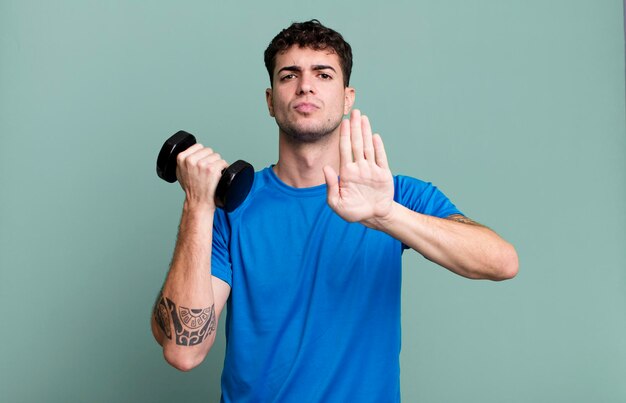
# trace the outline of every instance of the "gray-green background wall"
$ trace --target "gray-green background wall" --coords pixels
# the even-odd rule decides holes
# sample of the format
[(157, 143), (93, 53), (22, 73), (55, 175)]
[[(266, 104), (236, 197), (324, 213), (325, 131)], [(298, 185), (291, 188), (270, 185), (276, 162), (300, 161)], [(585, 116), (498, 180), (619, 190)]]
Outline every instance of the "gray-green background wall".
[(277, 161), (277, 128), (265, 109), (264, 91), (268, 84), (261, 55), (272, 36), (293, 21), (315, 18), (343, 33), (354, 49), (355, 65), (352, 82), (357, 89), (356, 106), (369, 115), (375, 130), (382, 134), (394, 173), (410, 174), (437, 184), (467, 215), (495, 229), (518, 248), (522, 270), (517, 278), (505, 283), (475, 282), (455, 276), (409, 251), (404, 256), (403, 308), (402, 395), (405, 402), (626, 402), (626, 154), (623, 6), (621, 0), (519, 0), (363, 2), (87, 1), (0, 1), (0, 402), (206, 402), (219, 400), (219, 381), (224, 349), (223, 335), (202, 366), (186, 374), (168, 367), (150, 333), (148, 317), (170, 261), (182, 204), (182, 191), (155, 177), (155, 158), (164, 139), (179, 128), (192, 132), (231, 161), (242, 157), (260, 168)]

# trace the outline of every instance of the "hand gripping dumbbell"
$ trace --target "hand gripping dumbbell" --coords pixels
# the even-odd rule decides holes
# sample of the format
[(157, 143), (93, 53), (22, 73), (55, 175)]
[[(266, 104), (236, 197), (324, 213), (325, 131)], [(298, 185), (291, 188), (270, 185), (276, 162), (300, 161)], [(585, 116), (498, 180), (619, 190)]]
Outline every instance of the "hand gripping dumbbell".
[[(244, 200), (251, 189), (254, 178), (254, 169), (252, 165), (242, 160), (238, 160), (222, 171), (222, 175), (217, 186), (215, 196), (215, 202), (216, 206), (223, 209), (227, 212), (235, 210)], [(177, 155), (197, 143), (195, 137), (191, 134), (181, 130), (176, 133), (166, 140), (161, 149), (157, 159), (157, 173), (159, 177), (170, 183), (176, 182)]]

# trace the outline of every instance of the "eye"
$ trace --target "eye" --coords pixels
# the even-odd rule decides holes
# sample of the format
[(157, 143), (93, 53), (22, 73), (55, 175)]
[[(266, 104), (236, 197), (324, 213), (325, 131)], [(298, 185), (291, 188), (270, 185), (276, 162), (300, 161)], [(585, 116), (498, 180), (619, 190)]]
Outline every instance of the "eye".
[(281, 77), (281, 81), (285, 81), (290, 80), (296, 77), (296, 75), (292, 73), (290, 74), (288, 74)]
[(328, 75), (330, 74), (325, 73), (321, 73), (319, 76), (320, 78), (324, 80), (328, 80), (332, 79), (332, 76)]

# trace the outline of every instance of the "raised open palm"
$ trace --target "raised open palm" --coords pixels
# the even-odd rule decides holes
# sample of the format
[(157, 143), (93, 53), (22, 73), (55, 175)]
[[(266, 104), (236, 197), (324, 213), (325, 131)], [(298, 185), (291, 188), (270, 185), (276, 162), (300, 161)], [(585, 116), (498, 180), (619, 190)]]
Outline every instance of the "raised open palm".
[(378, 134), (373, 135), (368, 118), (361, 115), (359, 110), (353, 110), (349, 120), (342, 121), (340, 131), (340, 169), (339, 176), (331, 166), (325, 166), (324, 172), (328, 190), (327, 200), (330, 207), (345, 220), (351, 222), (360, 222), (369, 226), (374, 226), (375, 221), (384, 218), (391, 210), (394, 192), (393, 177), (389, 168), (382, 140)]

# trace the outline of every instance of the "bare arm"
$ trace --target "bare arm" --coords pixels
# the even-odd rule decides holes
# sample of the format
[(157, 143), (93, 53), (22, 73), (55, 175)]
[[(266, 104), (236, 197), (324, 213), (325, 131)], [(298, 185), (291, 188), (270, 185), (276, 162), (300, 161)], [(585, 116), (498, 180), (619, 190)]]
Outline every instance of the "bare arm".
[(398, 239), (430, 260), (461, 276), (473, 279), (503, 280), (512, 278), (518, 273), (518, 258), (515, 249), (492, 230), (460, 215), (453, 215), (444, 219), (420, 214), (394, 202), (393, 210), (388, 216), (370, 225)]
[(328, 203), (335, 212), (348, 221), (361, 223), (369, 227), (385, 232), (409, 246), (431, 260), (462, 276), (475, 279), (503, 280), (515, 276), (518, 269), (518, 258), (514, 248), (490, 229), (460, 215), (454, 215), (445, 219), (424, 215), (413, 211), (393, 201), (393, 178), (388, 166), (386, 154), (380, 136), (372, 134), (368, 119), (355, 109), (352, 114), (350, 120), (342, 122), (340, 140), (340, 181), (332, 167), (325, 167), (324, 171), (328, 188)]
[(187, 371), (200, 364), (214, 343), (217, 321), (230, 292), (230, 287), (222, 281), (211, 275), (212, 227), (215, 208), (213, 197), (222, 169), (226, 167), (226, 163), (210, 149), (197, 144), (178, 155), (178, 179), (186, 194), (177, 241), (171, 266), (162, 289), (156, 301), (151, 320), (151, 325), (154, 337), (163, 348), (163, 354), (168, 363), (181, 370)]

